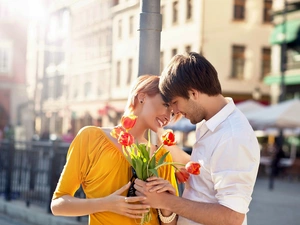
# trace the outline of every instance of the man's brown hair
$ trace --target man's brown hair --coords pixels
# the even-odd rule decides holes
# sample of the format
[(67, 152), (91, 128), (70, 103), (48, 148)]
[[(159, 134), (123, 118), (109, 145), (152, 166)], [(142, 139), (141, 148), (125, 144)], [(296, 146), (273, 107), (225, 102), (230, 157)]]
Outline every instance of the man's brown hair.
[(218, 75), (216, 70), (210, 62), (201, 55), (195, 52), (191, 52), (184, 55), (175, 55), (171, 60), (169, 64), (163, 71), (160, 80), (159, 87), (162, 94), (166, 102), (170, 102), (175, 97), (181, 97), (189, 99), (188, 91), (192, 89), (198, 90), (199, 92), (204, 93), (210, 96), (214, 96), (220, 94), (222, 92), (220, 83), (218, 79)]

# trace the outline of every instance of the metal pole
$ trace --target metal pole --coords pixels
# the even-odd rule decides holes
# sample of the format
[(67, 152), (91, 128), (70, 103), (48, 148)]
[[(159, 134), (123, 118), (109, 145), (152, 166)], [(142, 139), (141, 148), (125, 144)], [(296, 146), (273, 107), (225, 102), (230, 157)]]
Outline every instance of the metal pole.
[(139, 37), (139, 42), (138, 51), (139, 55), (138, 72), (138, 76), (145, 74), (159, 75), (160, 69), (160, 38), (162, 27), (162, 17), (160, 13), (160, 0), (142, 0), (140, 6), (140, 11), (141, 9), (138, 31), (140, 32)]

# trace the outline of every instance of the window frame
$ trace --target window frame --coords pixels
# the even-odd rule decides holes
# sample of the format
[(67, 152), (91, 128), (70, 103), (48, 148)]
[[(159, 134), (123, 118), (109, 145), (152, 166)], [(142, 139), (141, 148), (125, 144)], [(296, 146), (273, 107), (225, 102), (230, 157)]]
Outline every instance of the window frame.
[(0, 40), (0, 74), (4, 74), (8, 75), (12, 74), (12, 70), (13, 54), (13, 45), (11, 41)]
[(245, 11), (246, 0), (234, 0), (233, 15), (233, 19), (236, 21), (241, 21), (245, 20), (246, 9)]
[(271, 48), (269, 47), (263, 47), (261, 51), (261, 55), (262, 59), (261, 64), (261, 80), (271, 72)]
[[(231, 77), (232, 79), (236, 79), (243, 80), (244, 78), (244, 72), (246, 59), (245, 56), (246, 47), (243, 45), (233, 45), (232, 48), (232, 62)], [(242, 73), (239, 72), (242, 71)]]

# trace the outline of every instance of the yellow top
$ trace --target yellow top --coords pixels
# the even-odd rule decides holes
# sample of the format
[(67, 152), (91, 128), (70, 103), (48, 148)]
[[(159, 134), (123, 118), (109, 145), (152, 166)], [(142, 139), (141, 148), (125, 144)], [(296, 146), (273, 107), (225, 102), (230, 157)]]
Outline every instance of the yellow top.
[[(132, 172), (129, 164), (124, 156), (114, 144), (99, 127), (89, 126), (81, 129), (71, 144), (68, 151), (67, 160), (61, 175), (55, 191), (53, 195), (53, 200), (64, 195), (74, 195), (81, 185), (87, 199), (104, 197), (111, 194), (129, 182), (132, 175)], [(139, 221), (111, 212), (100, 212), (89, 215), (89, 225), (112, 224), (118, 225), (137, 224)], [(170, 164), (159, 168), (158, 172), (160, 177), (170, 181), (170, 182), (177, 190), (177, 186), (175, 177), (174, 168)], [(160, 224), (159, 223), (156, 209), (151, 209), (152, 215), (152, 220), (147, 224), (156, 225)], [(166, 149), (162, 148), (157, 154), (158, 158), (166, 152)], [(172, 157), (169, 153), (164, 161), (172, 161)], [(124, 197), (127, 193), (123, 193)]]

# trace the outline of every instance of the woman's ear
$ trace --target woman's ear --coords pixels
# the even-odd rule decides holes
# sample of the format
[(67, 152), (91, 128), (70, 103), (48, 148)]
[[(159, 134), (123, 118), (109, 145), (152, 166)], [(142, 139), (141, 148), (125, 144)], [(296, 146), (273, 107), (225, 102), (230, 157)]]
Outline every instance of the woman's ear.
[(139, 103), (143, 104), (145, 100), (145, 93), (138, 93), (137, 98), (139, 102)]

